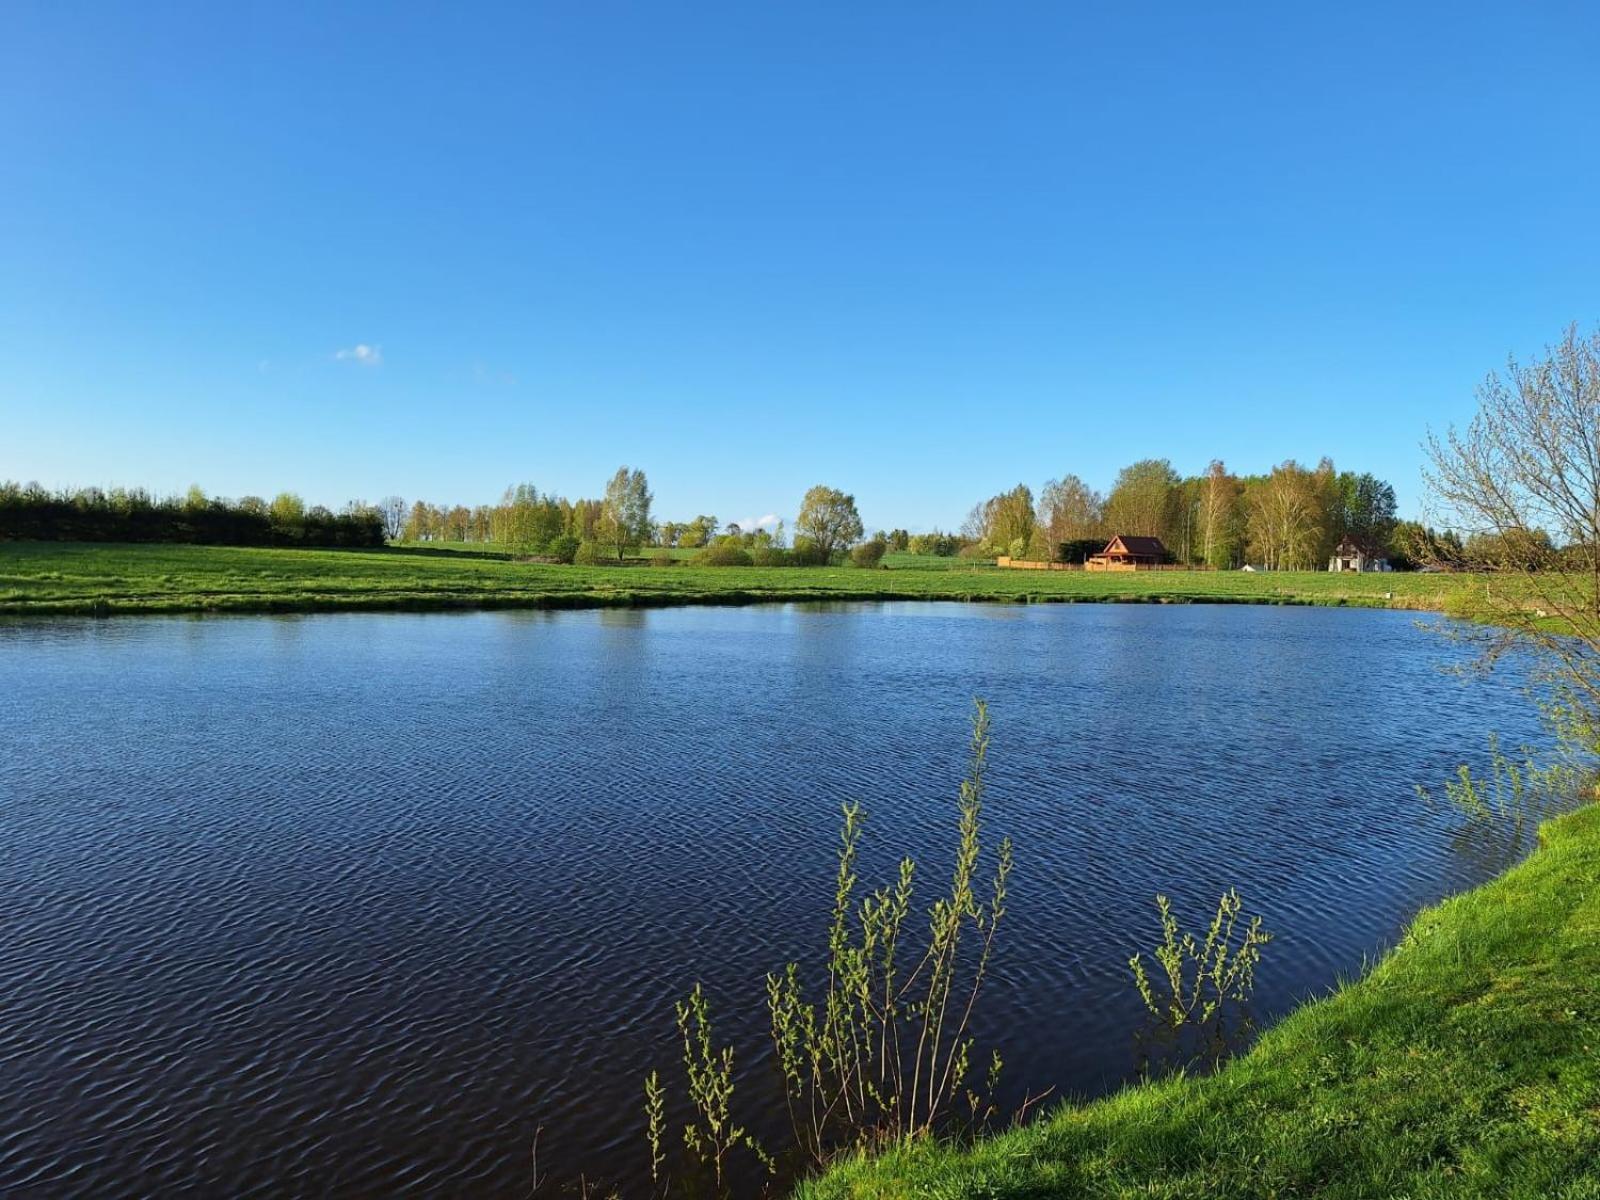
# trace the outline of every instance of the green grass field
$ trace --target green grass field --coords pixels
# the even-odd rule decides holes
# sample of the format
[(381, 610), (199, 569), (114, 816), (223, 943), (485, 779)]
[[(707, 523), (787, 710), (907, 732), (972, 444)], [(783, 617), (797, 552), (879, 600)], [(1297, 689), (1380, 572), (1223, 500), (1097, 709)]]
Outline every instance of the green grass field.
[(511, 562), (482, 547), (392, 547), (379, 550), (306, 550), (174, 545), (0, 542), (0, 614), (15, 615), (613, 606), (825, 600), (970, 600), (1006, 602), (1215, 602), (1347, 605), (1457, 611), (1478, 582), (1466, 577), (1427, 574), (1333, 575), (1325, 573), (1165, 572), (1104, 574), (1007, 570), (964, 560), (892, 555), (884, 568), (711, 568), (688, 565), (570, 566)]
[(924, 1197), (1019, 1200), (1049, 1197), (1191, 1200), (1236, 1197), (1366, 1200), (1406, 1197), (1566, 1200), (1600, 1197), (1600, 808), (1592, 805), (1546, 825), (1541, 849), (1503, 878), (1421, 913), (1397, 948), (1368, 975), (1323, 1000), (1303, 1006), (1263, 1036), (1254, 1049), (1210, 1077), (1180, 1078), (1128, 1090), (1098, 1103), (1074, 1107), (966, 1150), (927, 1143), (841, 1166), (798, 1192), (806, 1200)]

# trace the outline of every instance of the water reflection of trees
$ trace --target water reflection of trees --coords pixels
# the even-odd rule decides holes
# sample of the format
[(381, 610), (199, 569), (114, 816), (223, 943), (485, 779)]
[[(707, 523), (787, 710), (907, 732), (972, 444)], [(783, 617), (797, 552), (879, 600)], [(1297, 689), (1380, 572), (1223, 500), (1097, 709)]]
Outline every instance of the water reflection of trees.
[(1497, 875), (1512, 867), (1536, 847), (1539, 824), (1578, 805), (1586, 782), (1592, 779), (1593, 763), (1561, 749), (1542, 759), (1532, 747), (1520, 747), (1514, 755), (1504, 751), (1496, 738), (1489, 738), (1490, 763), (1487, 771), (1474, 773), (1466, 764), (1458, 768), (1454, 779), (1444, 782), (1442, 797), (1419, 786), (1418, 795), (1431, 807), (1447, 806), (1462, 819), (1450, 836), (1453, 851), (1484, 875)]
[(1143, 1024), (1135, 1031), (1133, 1039), (1135, 1066), (1141, 1080), (1158, 1079), (1176, 1072), (1213, 1071), (1225, 1061), (1248, 1047), (1258, 1029), (1252, 1008), (1246, 1000), (1227, 1004), (1207, 1021), (1189, 1021), (1177, 1026), (1159, 1015), (1147, 1013)]

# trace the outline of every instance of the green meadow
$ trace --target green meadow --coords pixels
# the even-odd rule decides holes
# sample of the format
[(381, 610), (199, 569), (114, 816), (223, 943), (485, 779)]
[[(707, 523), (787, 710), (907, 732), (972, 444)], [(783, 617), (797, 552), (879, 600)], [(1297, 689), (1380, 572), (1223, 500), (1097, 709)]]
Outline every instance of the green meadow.
[(1399, 573), (1379, 575), (1173, 571), (1114, 574), (1009, 570), (967, 560), (890, 554), (881, 569), (838, 567), (700, 567), (678, 552), (672, 565), (581, 566), (516, 562), (483, 546), (397, 546), (366, 550), (326, 550), (126, 543), (0, 542), (0, 615), (33, 615), (588, 607), (844, 600), (949, 600), (1017, 603), (1126, 601), (1343, 605), (1468, 612), (1481, 577)]

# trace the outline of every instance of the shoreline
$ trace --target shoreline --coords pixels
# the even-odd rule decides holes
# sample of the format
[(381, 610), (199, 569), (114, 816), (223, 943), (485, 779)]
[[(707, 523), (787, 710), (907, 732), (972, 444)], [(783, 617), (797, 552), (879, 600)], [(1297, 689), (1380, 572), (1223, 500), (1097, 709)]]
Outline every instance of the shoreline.
[(1300, 1005), (1264, 1031), (1251, 1049), (1208, 1076), (1177, 1076), (1130, 1086), (1102, 1100), (1063, 1106), (1033, 1123), (961, 1146), (927, 1141), (841, 1161), (796, 1189), (797, 1200), (874, 1200), (913, 1195), (981, 1195), (992, 1200), (1023, 1200), (1027, 1197), (1432, 1195), (1500, 1197), (1590, 1196), (1600, 1180), (1600, 1002), (1600, 804), (1592, 801), (1542, 824), (1532, 853), (1494, 879), (1421, 910), (1397, 943), (1364, 974)]
[(930, 594), (918, 591), (819, 589), (760, 591), (733, 588), (700, 594), (614, 592), (441, 596), (378, 593), (369, 596), (280, 598), (261, 596), (219, 596), (155, 600), (117, 599), (0, 602), (0, 617), (18, 619), (37, 617), (94, 617), (173, 615), (276, 615), (351, 612), (404, 612), (541, 611), (699, 607), (741, 607), (803, 603), (946, 603), (1009, 606), (1054, 605), (1182, 605), (1348, 608), (1445, 614), (1446, 609), (1355, 597), (1249, 596), (998, 594), (974, 591)]

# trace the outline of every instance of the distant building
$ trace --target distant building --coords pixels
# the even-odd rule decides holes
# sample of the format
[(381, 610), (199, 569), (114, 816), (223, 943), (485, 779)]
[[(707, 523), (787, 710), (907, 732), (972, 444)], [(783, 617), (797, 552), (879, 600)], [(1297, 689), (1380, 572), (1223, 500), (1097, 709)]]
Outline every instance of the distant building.
[(1336, 548), (1329, 564), (1330, 572), (1386, 572), (1391, 569), (1386, 555), (1375, 548), (1364, 544), (1347, 534)]
[(1167, 550), (1159, 538), (1116, 534), (1099, 554), (1090, 557), (1085, 564), (1088, 570), (1110, 571), (1147, 569), (1161, 565), (1167, 559)]

